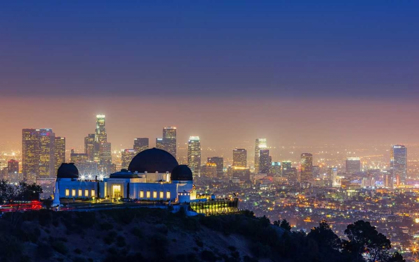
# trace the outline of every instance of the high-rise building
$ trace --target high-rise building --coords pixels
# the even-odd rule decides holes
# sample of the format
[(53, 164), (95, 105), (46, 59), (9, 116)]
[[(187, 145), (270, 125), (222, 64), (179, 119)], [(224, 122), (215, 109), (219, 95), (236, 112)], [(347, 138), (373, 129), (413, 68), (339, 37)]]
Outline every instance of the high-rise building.
[[(95, 159), (95, 134), (88, 134), (87, 138), (86, 136), (85, 139), (85, 152), (88, 156), (88, 160), (90, 161), (94, 161)], [(96, 158), (97, 160), (98, 158), (98, 153), (97, 151)]]
[(300, 162), (301, 166), (300, 181), (298, 182), (310, 182), (313, 178), (313, 158), (312, 154), (308, 153), (305, 153), (301, 154), (301, 160)]
[(18, 174), (19, 172), (19, 162), (13, 159), (12, 159), (8, 161), (8, 167), (7, 165), (8, 173), (11, 174)]
[(51, 129), (39, 129), (40, 148), (39, 153), (40, 151), (39, 158), (39, 172), (37, 178), (51, 178), (55, 177), (55, 153), (54, 155), (55, 147), (55, 135)]
[(269, 150), (267, 149), (262, 149), (264, 150), (260, 150), (259, 161), (259, 173), (265, 173), (265, 174), (269, 173), (269, 172), (271, 165), (271, 158), (269, 154)]
[(147, 149), (149, 149), (149, 139), (147, 138), (135, 138), (134, 140), (134, 144), (133, 148), (137, 154)]
[(346, 173), (351, 174), (355, 174), (361, 172), (361, 162), (359, 157), (348, 157), (346, 160)]
[[(24, 180), (35, 181), (36, 179), (51, 178), (55, 177), (55, 170), (57, 158), (56, 153), (56, 148), (55, 144), (56, 140), (55, 135), (51, 129), (22, 129), (22, 171)], [(57, 150), (62, 150), (62, 144), (60, 140), (59, 149)], [(58, 161), (62, 160), (60, 157)]]
[(222, 157), (210, 157), (208, 158), (207, 159), (207, 163), (211, 163), (216, 165), (216, 169), (217, 177), (221, 178), (222, 176), (223, 178), (223, 167), (224, 169), (223, 162), (224, 162)]
[(191, 169), (194, 176), (200, 176), (201, 158), (201, 147), (200, 140), (199, 136), (190, 136), (188, 143), (188, 165), (190, 169)]
[(171, 154), (176, 158), (177, 145), (176, 138), (176, 127), (164, 127), (163, 132), (163, 149)]
[(389, 170), (391, 171), (387, 172), (383, 175), (384, 179), (384, 185), (386, 188), (393, 189), (394, 185), (393, 174), (392, 175), (393, 171), (394, 170)]
[(313, 166), (312, 168), (313, 178), (320, 178), (320, 167), (318, 166)]
[(105, 126), (106, 122), (105, 118), (107, 117), (104, 115), (97, 115), (96, 118), (96, 124), (95, 137), (97, 142), (100, 143), (106, 143), (107, 141), (107, 135)]
[(281, 162), (272, 162), (269, 173), (270, 174), (274, 176), (281, 176), (282, 172), (281, 167)]
[(233, 167), (236, 168), (247, 168), (247, 151), (248, 150), (244, 149), (237, 148), (233, 150)]
[(161, 149), (164, 150), (164, 143), (163, 138), (156, 138), (156, 147), (157, 149)]
[(66, 162), (65, 157), (66, 145), (66, 141), (64, 137), (55, 137), (55, 153), (54, 151), (55, 157), (55, 162), (54, 175), (58, 170), (58, 169), (61, 165), (61, 164)]
[(23, 129), (22, 132), (22, 171), (24, 180), (35, 181), (36, 178), (39, 172), (39, 157), (40, 153), (39, 132), (35, 129)]
[(84, 153), (75, 153), (74, 149), (71, 149), (70, 160), (70, 162), (75, 164), (85, 162), (89, 161), (88, 160), (88, 154)]
[(407, 148), (403, 145), (393, 145), (391, 149), (390, 169), (392, 170), (394, 177), (395, 175), (397, 185), (404, 184), (406, 184), (407, 176)]
[(94, 161), (89, 160), (89, 157), (87, 153), (75, 153), (73, 149), (71, 151), (70, 158), (70, 162), (75, 164), (76, 166), (79, 171), (80, 176), (87, 178), (93, 179), (94, 178), (98, 175), (98, 165), (99, 164)]
[(257, 138), (255, 142), (255, 152), (254, 161), (255, 173), (259, 173), (260, 155), (260, 151), (264, 149), (267, 149), (267, 142), (266, 138)]
[(217, 175), (217, 165), (214, 163), (207, 162), (202, 168), (201, 172), (202, 176), (209, 178), (215, 178)]
[(135, 156), (136, 155), (136, 151), (133, 149), (123, 149), (121, 153), (121, 163), (122, 161), (121, 168), (124, 169), (128, 169), (130, 163)]

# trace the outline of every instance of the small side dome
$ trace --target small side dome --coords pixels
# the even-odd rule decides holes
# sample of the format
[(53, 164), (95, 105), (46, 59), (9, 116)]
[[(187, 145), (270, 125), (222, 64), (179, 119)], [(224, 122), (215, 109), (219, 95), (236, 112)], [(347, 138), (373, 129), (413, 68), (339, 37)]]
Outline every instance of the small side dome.
[(79, 175), (79, 172), (77, 168), (74, 163), (62, 163), (57, 172), (57, 178), (65, 178), (78, 179)]
[(193, 179), (193, 177), (191, 169), (186, 165), (177, 165), (173, 170), (171, 174), (171, 180), (186, 181), (192, 181)]

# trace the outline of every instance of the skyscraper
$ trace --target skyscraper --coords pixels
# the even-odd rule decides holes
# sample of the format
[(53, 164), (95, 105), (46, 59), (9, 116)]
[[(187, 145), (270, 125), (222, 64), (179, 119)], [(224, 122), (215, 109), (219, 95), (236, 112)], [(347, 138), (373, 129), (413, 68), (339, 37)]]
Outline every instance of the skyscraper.
[(121, 163), (122, 161), (121, 168), (124, 169), (128, 169), (130, 163), (135, 156), (136, 155), (136, 151), (133, 149), (123, 149), (121, 153)]
[(256, 139), (255, 144), (255, 154), (254, 161), (255, 173), (259, 173), (260, 155), (260, 150), (266, 149), (267, 147), (267, 142), (266, 138), (258, 138), (260, 139)]
[(407, 176), (407, 148), (403, 145), (393, 145), (391, 149), (390, 169), (392, 170), (392, 173), (396, 180), (397, 185), (404, 184), (406, 184)]
[[(94, 161), (95, 159), (95, 134), (88, 134), (87, 138), (86, 136), (85, 139), (85, 153), (87, 154), (89, 162), (90, 161)], [(98, 153), (97, 151), (96, 159), (98, 159)]]
[(346, 173), (351, 174), (355, 174), (360, 172), (361, 170), (361, 162), (359, 157), (348, 157), (346, 161)]
[(310, 182), (313, 178), (313, 158), (312, 154), (308, 153), (304, 153), (302, 154), (301, 155), (301, 162), (300, 160), (301, 168), (300, 182)]
[(281, 170), (282, 176), (286, 178), (290, 181), (295, 181), (297, 180), (296, 177), (291, 177), (291, 176), (293, 173), (292, 166), (292, 162), (290, 161), (283, 161), (281, 164)]
[(274, 176), (281, 176), (282, 172), (281, 167), (281, 162), (272, 162), (271, 165), (269, 173), (273, 175)]
[(65, 138), (63, 137), (55, 137), (55, 153), (54, 151), (55, 157), (55, 163), (54, 174), (56, 173), (61, 164), (66, 162), (65, 158), (66, 142)]
[(259, 163), (259, 173), (269, 173), (269, 172), (271, 165), (271, 159), (269, 154), (269, 150), (267, 149), (262, 149), (264, 150), (260, 150)]
[(13, 159), (12, 159), (8, 161), (8, 167), (7, 165), (8, 173), (11, 174), (18, 174), (19, 172), (19, 162)]
[(147, 138), (135, 138), (134, 140), (134, 144), (133, 148), (137, 154), (149, 148), (149, 139)]
[(161, 149), (164, 150), (164, 145), (163, 138), (156, 138), (156, 147), (157, 149)]
[(55, 135), (51, 129), (38, 129), (40, 146), (39, 149), (39, 172), (36, 178), (51, 178), (55, 177)]
[(163, 132), (163, 149), (168, 152), (170, 153), (176, 158), (177, 145), (176, 140), (176, 127), (164, 127)]
[(248, 150), (244, 149), (237, 148), (233, 150), (233, 167), (236, 168), (247, 168), (247, 151)]
[(22, 132), (22, 171), (24, 180), (27, 180), (35, 182), (36, 177), (39, 172), (39, 156), (40, 152), (39, 133), (36, 129), (23, 129)]
[(211, 157), (207, 158), (207, 163), (211, 163), (216, 165), (217, 177), (221, 178), (222, 176), (223, 178), (223, 167), (224, 169), (223, 162), (223, 158), (221, 157)]
[(201, 160), (201, 147), (200, 140), (199, 136), (190, 136), (188, 143), (188, 165), (190, 169), (191, 169), (194, 176), (199, 176), (200, 174)]
[[(24, 180), (35, 181), (35, 179), (52, 178), (56, 176), (56, 162), (62, 160), (63, 141), (60, 137), (58, 143), (58, 149), (56, 146), (56, 139), (55, 135), (51, 129), (22, 129), (22, 171)], [(65, 138), (64, 140), (64, 153), (65, 151)], [(58, 150), (58, 155), (56, 155), (56, 150)]]

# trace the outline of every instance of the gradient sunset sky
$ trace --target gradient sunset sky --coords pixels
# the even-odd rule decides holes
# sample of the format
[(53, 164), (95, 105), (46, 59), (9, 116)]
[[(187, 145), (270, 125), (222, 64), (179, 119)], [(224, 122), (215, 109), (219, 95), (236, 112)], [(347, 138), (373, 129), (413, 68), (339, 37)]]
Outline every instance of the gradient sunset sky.
[(179, 142), (186, 141), (189, 135), (200, 135), (204, 145), (240, 147), (244, 140), (252, 141), (257, 137), (265, 137), (275, 146), (297, 142), (303, 144), (340, 143), (418, 143), (419, 116), (419, 1), (312, 0), (272, 1), (54, 1), (5, 1), (0, 4), (0, 145), (20, 144), (22, 128), (53, 128), (56, 134), (67, 137), (68, 148), (81, 147), (85, 135), (94, 131), (96, 114), (107, 114), (109, 139), (115, 148), (131, 148), (133, 137), (149, 137), (152, 141), (161, 134), (162, 126), (178, 126)]

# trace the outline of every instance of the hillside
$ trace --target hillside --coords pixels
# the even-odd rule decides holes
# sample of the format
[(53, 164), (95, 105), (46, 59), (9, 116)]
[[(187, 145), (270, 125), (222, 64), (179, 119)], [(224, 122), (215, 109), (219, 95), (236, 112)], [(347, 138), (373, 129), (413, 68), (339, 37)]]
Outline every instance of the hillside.
[(251, 212), (245, 212), (241, 214), (209, 217), (186, 217), (181, 212), (173, 214), (165, 209), (137, 209), (111, 210), (91, 212), (54, 212), (43, 210), (37, 212), (11, 213), (5, 215), (0, 221), (0, 261), (78, 261), (182, 261), (339, 261), (352, 261), (350, 257), (332, 248), (330, 244), (326, 245), (320, 240), (316, 241), (302, 233), (290, 232), (278, 226), (272, 225), (267, 218), (255, 218)]

